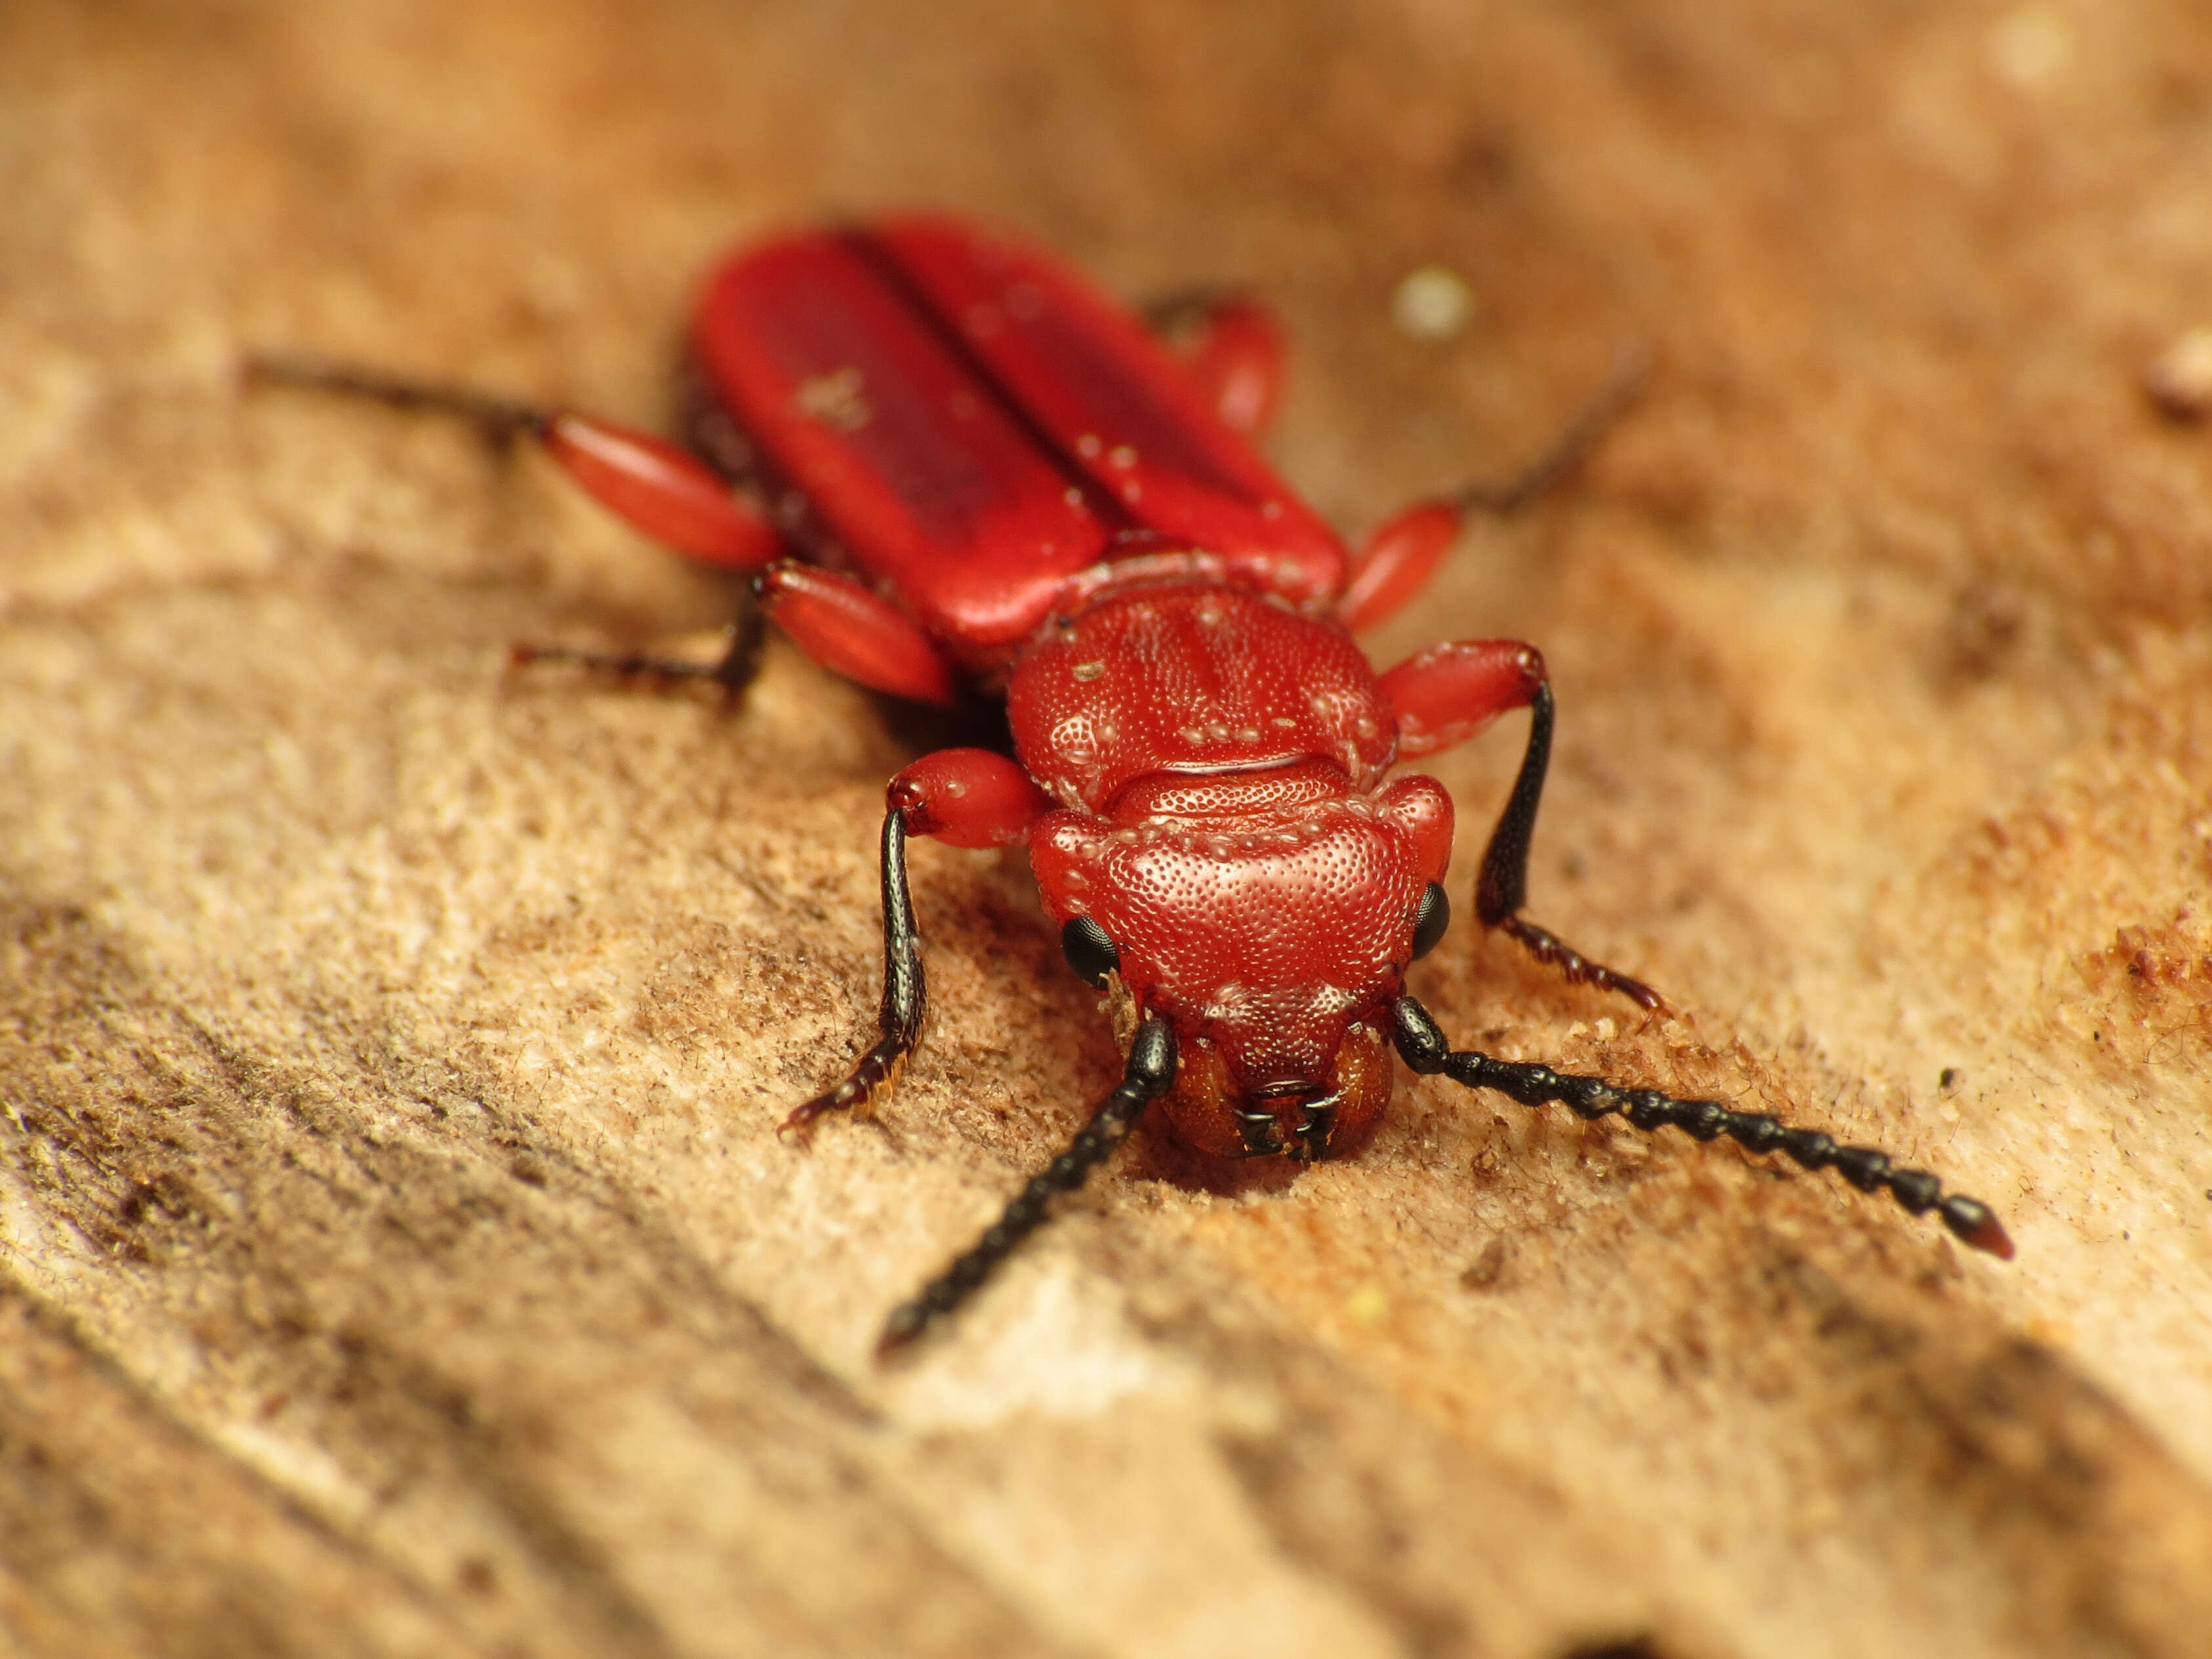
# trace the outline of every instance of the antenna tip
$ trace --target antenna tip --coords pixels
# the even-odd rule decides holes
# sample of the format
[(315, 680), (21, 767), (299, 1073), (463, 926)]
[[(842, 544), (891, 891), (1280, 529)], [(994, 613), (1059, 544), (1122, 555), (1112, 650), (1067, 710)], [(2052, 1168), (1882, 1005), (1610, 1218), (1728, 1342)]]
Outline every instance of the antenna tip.
[(930, 1316), (919, 1302), (910, 1302), (899, 1305), (889, 1316), (874, 1347), (873, 1358), (880, 1365), (893, 1358), (904, 1350), (921, 1334)]
[(1939, 1208), (1943, 1223), (1954, 1235), (1970, 1247), (2008, 1261), (2014, 1257), (2014, 1246), (2002, 1225), (1987, 1206), (1970, 1198), (1954, 1196), (1944, 1200)]

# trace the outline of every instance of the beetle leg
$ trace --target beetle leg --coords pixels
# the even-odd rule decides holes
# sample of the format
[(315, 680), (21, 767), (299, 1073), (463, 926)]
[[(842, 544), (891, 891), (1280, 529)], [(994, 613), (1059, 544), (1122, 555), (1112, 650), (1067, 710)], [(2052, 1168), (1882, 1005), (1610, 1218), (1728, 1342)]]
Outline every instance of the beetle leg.
[(1473, 1050), (1452, 1051), (1427, 1010), (1408, 995), (1392, 1004), (1392, 1037), (1398, 1052), (1410, 1069), (1425, 1075), (1443, 1074), (1468, 1089), (1491, 1089), (1531, 1108), (1556, 1101), (1588, 1120), (1620, 1113), (1634, 1127), (1650, 1133), (1670, 1123), (1703, 1142), (1725, 1133), (1754, 1154), (1781, 1150), (1808, 1171), (1832, 1168), (1863, 1192), (1887, 1188), (1902, 1208), (1917, 1216), (1934, 1210), (1952, 1233), (1971, 1247), (2009, 1261), (2015, 1252), (2006, 1231), (1988, 1205), (1960, 1194), (1944, 1195), (1939, 1178), (1924, 1170), (1896, 1168), (1887, 1153), (1869, 1146), (1840, 1146), (1823, 1132), (1790, 1127), (1770, 1115), (1736, 1112), (1717, 1101), (1680, 1099), (1653, 1090), (1624, 1089), (1594, 1076), (1559, 1073), (1540, 1064), (1498, 1060)]
[(1091, 1170), (1121, 1142), (1148, 1105), (1173, 1087), (1178, 1051), (1172, 1030), (1162, 1017), (1152, 1014), (1137, 1028), (1121, 1082), (1060, 1156), (1030, 1182), (979, 1241), (912, 1299), (893, 1310), (876, 1346), (879, 1359), (911, 1341), (933, 1320), (951, 1311), (972, 1293), (1024, 1237), (1043, 1222), (1051, 1196), (1080, 1188)]
[(1457, 541), (1463, 526), (1464, 508), (1451, 500), (1431, 500), (1406, 508), (1381, 526), (1353, 556), (1349, 579), (1337, 605), (1337, 618), (1349, 631), (1360, 632), (1393, 616), (1426, 586), (1439, 565)]
[(1380, 675), (1377, 684), (1396, 716), (1399, 759), (1424, 757), (1477, 737), (1504, 713), (1530, 705), (1547, 678), (1542, 654), (1533, 646), (1514, 639), (1443, 642), (1425, 649)]
[(249, 357), (243, 371), (250, 382), (312, 388), (377, 401), (398, 409), (446, 413), (468, 421), (496, 443), (532, 439), (585, 490), (641, 532), (688, 556), (708, 563), (749, 570), (763, 568), (782, 551), (782, 538), (757, 509), (741, 498), (705, 463), (665, 440), (587, 415), (503, 400), (467, 389), (407, 380), (318, 360), (270, 355)]
[(885, 975), (878, 1020), (881, 1039), (842, 1082), (792, 1110), (779, 1132), (804, 1135), (824, 1113), (864, 1106), (890, 1087), (920, 1037), (927, 1008), (927, 988), (906, 869), (906, 843), (910, 836), (925, 836), (969, 848), (1014, 843), (1052, 803), (1015, 763), (988, 750), (953, 749), (927, 755), (899, 773), (887, 787), (881, 854)]
[(912, 763), (894, 778), (887, 790), (887, 801), (902, 814), (908, 834), (933, 837), (952, 846), (972, 848), (1016, 844), (1025, 837), (1032, 823), (1054, 805), (1017, 763), (994, 751), (975, 748), (955, 748), (932, 752)]
[(618, 677), (664, 680), (699, 679), (714, 682), (731, 693), (742, 690), (756, 675), (763, 633), (759, 605), (748, 602), (738, 619), (723, 630), (725, 647), (720, 656), (704, 660), (660, 657), (636, 652), (599, 651), (561, 646), (518, 642), (510, 648), (510, 665), (519, 669), (539, 663), (570, 664)]
[(910, 896), (906, 865), (907, 828), (903, 813), (895, 803), (887, 810), (882, 830), (880, 873), (884, 930), (884, 981), (878, 1016), (880, 1038), (841, 1083), (794, 1108), (779, 1127), (779, 1134), (805, 1136), (815, 1121), (827, 1112), (865, 1106), (893, 1085), (921, 1036), (927, 1006), (926, 977)]
[(1650, 371), (1650, 354), (1640, 348), (1619, 354), (1604, 383), (1572, 416), (1547, 447), (1520, 471), (1504, 478), (1469, 483), (1448, 498), (1464, 511), (1478, 511), (1503, 515), (1516, 512), (1547, 492), (1587, 459), (1601, 439), (1641, 393)]
[(755, 505), (738, 495), (713, 468), (667, 441), (592, 416), (559, 410), (550, 413), (540, 434), (548, 454), (592, 496), (646, 536), (699, 562), (751, 572), (764, 568), (784, 551), (782, 538)]
[(766, 613), (818, 665), (872, 689), (920, 702), (950, 706), (958, 699), (955, 673), (930, 637), (892, 605), (850, 576), (787, 560), (771, 567), (760, 576), (756, 586)]
[(1181, 359), (1186, 374), (1219, 419), (1234, 431), (1254, 438), (1264, 433), (1279, 401), (1284, 379), (1285, 349), (1281, 325), (1270, 308), (1253, 296), (1231, 290), (1204, 288), (1165, 296), (1144, 307), (1144, 316)]
[(1427, 755), (1473, 737), (1507, 710), (1528, 706), (1532, 716), (1528, 744), (1514, 787), (1486, 849), (1476, 889), (1477, 914), (1485, 927), (1504, 931), (1536, 958), (1571, 981), (1620, 992), (1650, 1011), (1664, 1007), (1663, 999), (1647, 985), (1587, 958), (1550, 932), (1521, 917), (1533, 831), (1548, 766), (1554, 707), (1543, 659), (1534, 647), (1515, 641), (1455, 641), (1431, 647), (1382, 675), (1378, 683), (1397, 716), (1401, 757)]
[(1649, 363), (1641, 353), (1620, 359), (1606, 383), (1533, 461), (1507, 478), (1470, 483), (1451, 495), (1415, 503), (1384, 522), (1353, 556), (1348, 583), (1338, 603), (1338, 619), (1353, 632), (1370, 628), (1395, 614), (1425, 588), (1461, 533), (1466, 514), (1473, 511), (1507, 516), (1530, 504), (1581, 463), (1642, 388)]
[(1589, 959), (1553, 933), (1518, 915), (1525, 902), (1527, 870), (1534, 827), (1547, 769), (1553, 716), (1553, 701), (1548, 683), (1539, 679), (1530, 700), (1532, 720), (1528, 744), (1515, 786), (1486, 849), (1476, 886), (1477, 914), (1483, 925), (1512, 936), (1537, 961), (1557, 969), (1565, 980), (1620, 993), (1650, 1012), (1665, 1008), (1664, 998), (1650, 986)]
[(539, 434), (551, 411), (453, 385), (413, 380), (323, 359), (279, 353), (253, 353), (243, 359), (240, 374), (246, 386), (276, 386), (320, 391), (380, 403), (403, 410), (447, 414), (474, 424), (490, 441), (505, 443)]

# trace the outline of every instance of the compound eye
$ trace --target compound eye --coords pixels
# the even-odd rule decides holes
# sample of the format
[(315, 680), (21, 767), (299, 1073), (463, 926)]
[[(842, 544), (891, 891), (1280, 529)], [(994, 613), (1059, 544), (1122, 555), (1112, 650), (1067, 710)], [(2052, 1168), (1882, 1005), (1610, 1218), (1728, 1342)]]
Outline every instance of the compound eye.
[(1075, 974), (1096, 988), (1103, 989), (1109, 975), (1118, 970), (1120, 961), (1117, 947), (1097, 921), (1085, 915), (1071, 918), (1061, 929), (1060, 944), (1065, 959)]
[(1412, 959), (1418, 960), (1431, 952), (1444, 936), (1451, 921), (1451, 908), (1447, 892), (1440, 884), (1431, 882), (1425, 890), (1417, 913), (1413, 941)]

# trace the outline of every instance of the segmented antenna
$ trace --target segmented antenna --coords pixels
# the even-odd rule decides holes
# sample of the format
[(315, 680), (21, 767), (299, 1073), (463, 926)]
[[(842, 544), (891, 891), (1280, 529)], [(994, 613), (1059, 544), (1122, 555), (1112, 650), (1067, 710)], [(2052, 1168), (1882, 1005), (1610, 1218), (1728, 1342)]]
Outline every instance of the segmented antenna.
[(1896, 1168), (1888, 1154), (1875, 1147), (1840, 1145), (1825, 1132), (1788, 1127), (1770, 1115), (1737, 1112), (1713, 1100), (1680, 1099), (1654, 1090), (1621, 1089), (1595, 1076), (1559, 1073), (1540, 1064), (1498, 1060), (1473, 1050), (1452, 1051), (1429, 1012), (1409, 995), (1393, 1003), (1393, 1040), (1401, 1058), (1417, 1073), (1445, 1075), (1466, 1087), (1493, 1090), (1529, 1107), (1559, 1102), (1588, 1120), (1619, 1113), (1639, 1130), (1652, 1131), (1670, 1124), (1705, 1142), (1726, 1134), (1753, 1152), (1783, 1152), (1808, 1171), (1832, 1168), (1863, 1192), (1887, 1188), (1899, 1206), (1916, 1216), (1933, 1210), (1954, 1235), (1972, 1248), (2009, 1261), (2015, 1252), (2007, 1233), (1989, 1206), (1972, 1197), (1943, 1194), (1940, 1179), (1926, 1170)]
[(1178, 1054), (1173, 1030), (1163, 1018), (1152, 1014), (1137, 1028), (1122, 1081), (1067, 1147), (1047, 1169), (1032, 1178), (979, 1241), (912, 1299), (893, 1310), (875, 1350), (879, 1359), (915, 1339), (931, 1322), (951, 1311), (974, 1291), (1026, 1236), (1043, 1222), (1051, 1196), (1080, 1188), (1090, 1172), (1124, 1139), (1147, 1105), (1173, 1086)]

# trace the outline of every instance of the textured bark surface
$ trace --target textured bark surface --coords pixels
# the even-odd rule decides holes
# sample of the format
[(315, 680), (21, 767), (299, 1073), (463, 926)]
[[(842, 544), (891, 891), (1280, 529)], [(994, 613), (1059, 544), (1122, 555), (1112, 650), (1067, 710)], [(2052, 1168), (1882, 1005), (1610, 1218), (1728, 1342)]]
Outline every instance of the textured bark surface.
[[(1569, 1656), (2202, 1654), (2212, 1614), (2212, 434), (2150, 410), (2142, 364), (2212, 310), (2212, 19), (2193, 3), (1182, 5), (452, 3), (159, 7), (14, 0), (0, 29), (0, 1626), (20, 1651), (58, 1654)], [(1180, 1185), (1141, 1147), (1107, 1171), (941, 1341), (888, 1373), (866, 1358), (883, 1312), (971, 1235), (1114, 1079), (1111, 1036), (1058, 957), (1017, 862), (924, 846), (914, 860), (936, 1023), (880, 1126), (831, 1126), (802, 1152), (771, 1128), (855, 1051), (876, 998), (874, 824), (883, 779), (912, 750), (877, 707), (779, 646), (742, 708), (501, 672), (509, 640), (636, 641), (720, 620), (732, 592), (611, 527), (548, 471), (434, 422), (233, 386), (243, 347), (307, 348), (656, 422), (689, 289), (720, 246), (776, 225), (915, 201), (996, 215), (1048, 239), (1129, 296), (1220, 278), (1257, 283), (1294, 325), (1297, 380), (1273, 453), (1345, 527), (1533, 451), (1631, 342), (1656, 354), (1650, 392), (1577, 485), (1522, 521), (1473, 533), (1431, 597), (1371, 642), (1382, 663), (1433, 638), (1521, 633), (1544, 646), (1560, 689), (1560, 746), (1533, 871), (1534, 915), (1674, 998), (1672, 1022), (1554, 985), (1462, 922), (1415, 983), (1457, 1041), (1777, 1111), (1921, 1161), (2004, 1213), (2021, 1256), (1997, 1265), (1832, 1179), (1411, 1079), (1361, 1158), (1234, 1193)], [(1462, 889), (1516, 757), (1517, 725), (1434, 764), (1462, 805)], [(1429, 263), (1466, 279), (1474, 322), (1443, 343), (1394, 326), (1394, 285)]]

